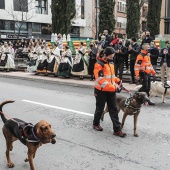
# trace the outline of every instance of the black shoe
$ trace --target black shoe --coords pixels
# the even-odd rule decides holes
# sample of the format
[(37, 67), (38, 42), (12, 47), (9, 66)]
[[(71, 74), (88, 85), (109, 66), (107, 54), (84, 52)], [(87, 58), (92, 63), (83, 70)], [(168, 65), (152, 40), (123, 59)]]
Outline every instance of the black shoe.
[(150, 101), (147, 103), (151, 106), (155, 106), (155, 103), (154, 103)]

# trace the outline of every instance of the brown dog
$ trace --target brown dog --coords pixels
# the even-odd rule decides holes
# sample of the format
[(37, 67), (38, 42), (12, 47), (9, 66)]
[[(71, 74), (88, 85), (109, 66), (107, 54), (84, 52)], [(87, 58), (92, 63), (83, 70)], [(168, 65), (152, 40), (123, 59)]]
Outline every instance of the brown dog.
[(22, 143), (28, 147), (28, 158), (25, 159), (25, 163), (29, 161), (30, 166), (30, 170), (35, 170), (33, 163), (33, 159), (35, 156), (37, 148), (41, 146), (43, 144), (50, 143), (55, 144), (55, 139), (56, 134), (52, 131), (51, 126), (50, 124), (43, 120), (42, 120), (35, 125), (35, 126), (29, 123), (27, 123), (19, 119), (15, 118), (7, 119), (3, 113), (2, 111), (2, 107), (6, 104), (8, 103), (12, 103), (15, 101), (6, 101), (0, 104), (0, 112), (3, 123), (4, 121), (3, 132), (4, 136), (6, 140), (6, 152), (7, 164), (9, 168), (13, 168), (14, 166), (10, 158), (10, 156), (9, 152), (12, 151), (13, 147), (13, 142), (19, 139)]
[[(118, 112), (119, 113), (121, 109), (124, 113), (122, 120), (121, 129), (123, 128), (127, 115), (134, 115), (134, 136), (137, 137), (138, 137), (137, 128), (137, 119), (140, 112), (140, 111), (142, 104), (146, 104), (147, 105), (150, 100), (145, 92), (135, 92), (132, 97), (128, 98), (122, 97), (124, 96), (118, 95), (116, 97), (116, 104)], [(106, 107), (101, 117), (102, 122), (103, 121), (104, 115), (107, 111), (108, 113), (108, 107), (106, 104)]]

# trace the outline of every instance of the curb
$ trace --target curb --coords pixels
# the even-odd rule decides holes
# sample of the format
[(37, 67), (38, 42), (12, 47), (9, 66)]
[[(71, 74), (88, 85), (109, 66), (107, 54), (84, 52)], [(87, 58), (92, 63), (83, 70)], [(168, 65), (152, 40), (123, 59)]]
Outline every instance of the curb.
[(78, 84), (70, 82), (69, 83), (63, 82), (60, 81), (56, 79), (54, 80), (39, 79), (28, 77), (23, 77), (12, 75), (6, 75), (0, 74), (0, 77), (7, 78), (11, 78), (15, 79), (26, 80), (38, 82), (48, 83), (55, 84), (64, 85), (76, 87), (86, 88), (90, 88), (93, 89), (94, 87), (93, 85), (81, 84), (78, 83)]
[[(75, 87), (85, 88), (94, 89), (94, 83), (89, 84), (91, 83), (90, 82), (82, 80), (70, 79), (54, 78), (50, 77), (46, 77), (39, 75), (34, 75), (33, 73), (31, 78), (31, 74), (27, 76), (27, 74), (23, 75), (19, 76), (21, 75), (12, 75), (4, 73), (5, 74), (1, 73), (0, 72), (0, 77), (7, 78), (16, 79), (32, 81), (37, 82), (48, 83), (62, 85), (70, 86)], [(130, 87), (129, 85), (125, 83), (125, 88), (127, 87), (128, 91), (129, 89), (131, 93), (132, 91), (132, 93), (136, 91), (135, 89), (135, 85), (134, 87)], [(123, 90), (122, 89), (121, 93), (129, 93), (125, 91)], [(68, 81), (71, 80), (73, 81)]]

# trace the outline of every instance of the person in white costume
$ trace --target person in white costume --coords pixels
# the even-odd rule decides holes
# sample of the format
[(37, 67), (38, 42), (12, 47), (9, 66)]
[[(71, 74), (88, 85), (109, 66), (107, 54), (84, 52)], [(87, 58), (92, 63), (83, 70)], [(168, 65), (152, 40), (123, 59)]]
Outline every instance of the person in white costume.
[(76, 57), (74, 58), (72, 72), (70, 72), (74, 75), (79, 75), (81, 80), (82, 79), (85, 78), (82, 76), (87, 75), (88, 75), (88, 60), (85, 54), (86, 52), (86, 48), (84, 47), (84, 43), (82, 42), (80, 42), (80, 46), (76, 52)]
[(72, 64), (73, 62), (71, 49), (70, 51), (69, 46), (65, 46), (64, 52), (63, 52), (60, 64), (59, 65), (58, 74), (56, 75), (61, 76), (63, 76), (67, 78), (69, 78), (71, 74), (71, 70), (73, 66)]
[(4, 44), (4, 46), (1, 57), (0, 64), (0, 68), (2, 69), (6, 69), (6, 71), (10, 71), (10, 69), (15, 68), (14, 60), (14, 56), (11, 54), (12, 50), (11, 52), (11, 48), (7, 43), (6, 41)]

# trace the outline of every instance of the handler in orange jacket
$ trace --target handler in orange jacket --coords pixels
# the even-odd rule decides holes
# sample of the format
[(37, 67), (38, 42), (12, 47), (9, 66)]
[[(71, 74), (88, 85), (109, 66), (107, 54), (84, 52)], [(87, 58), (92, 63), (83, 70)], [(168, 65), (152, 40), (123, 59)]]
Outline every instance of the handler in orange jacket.
[[(142, 86), (139, 90), (139, 92), (143, 92), (142, 91), (147, 93), (149, 97), (149, 93), (151, 86), (151, 73), (154, 77), (156, 74), (156, 73), (153, 68), (152, 63), (151, 65), (150, 54), (148, 52), (149, 44), (146, 43), (142, 45), (142, 49), (140, 54), (137, 57), (134, 69), (135, 71), (136, 78), (137, 80), (141, 79), (142, 81)], [(150, 105), (155, 105), (154, 103), (150, 101), (149, 104)]]
[(113, 61), (113, 59), (115, 53), (113, 48), (109, 47), (108, 46), (105, 50), (100, 52), (98, 61), (96, 63), (94, 68), (95, 84), (95, 90), (96, 104), (96, 108), (94, 116), (93, 124), (93, 128), (98, 131), (103, 131), (103, 129), (100, 125), (100, 119), (104, 109), (105, 103), (107, 102), (108, 107), (110, 116), (113, 123), (113, 125), (114, 135), (122, 137), (124, 137), (127, 135), (120, 130), (120, 124), (118, 116), (118, 113), (116, 105), (116, 93), (118, 85), (116, 84), (120, 82), (119, 78), (115, 77), (114, 68), (113, 62), (112, 63), (108, 61)]

